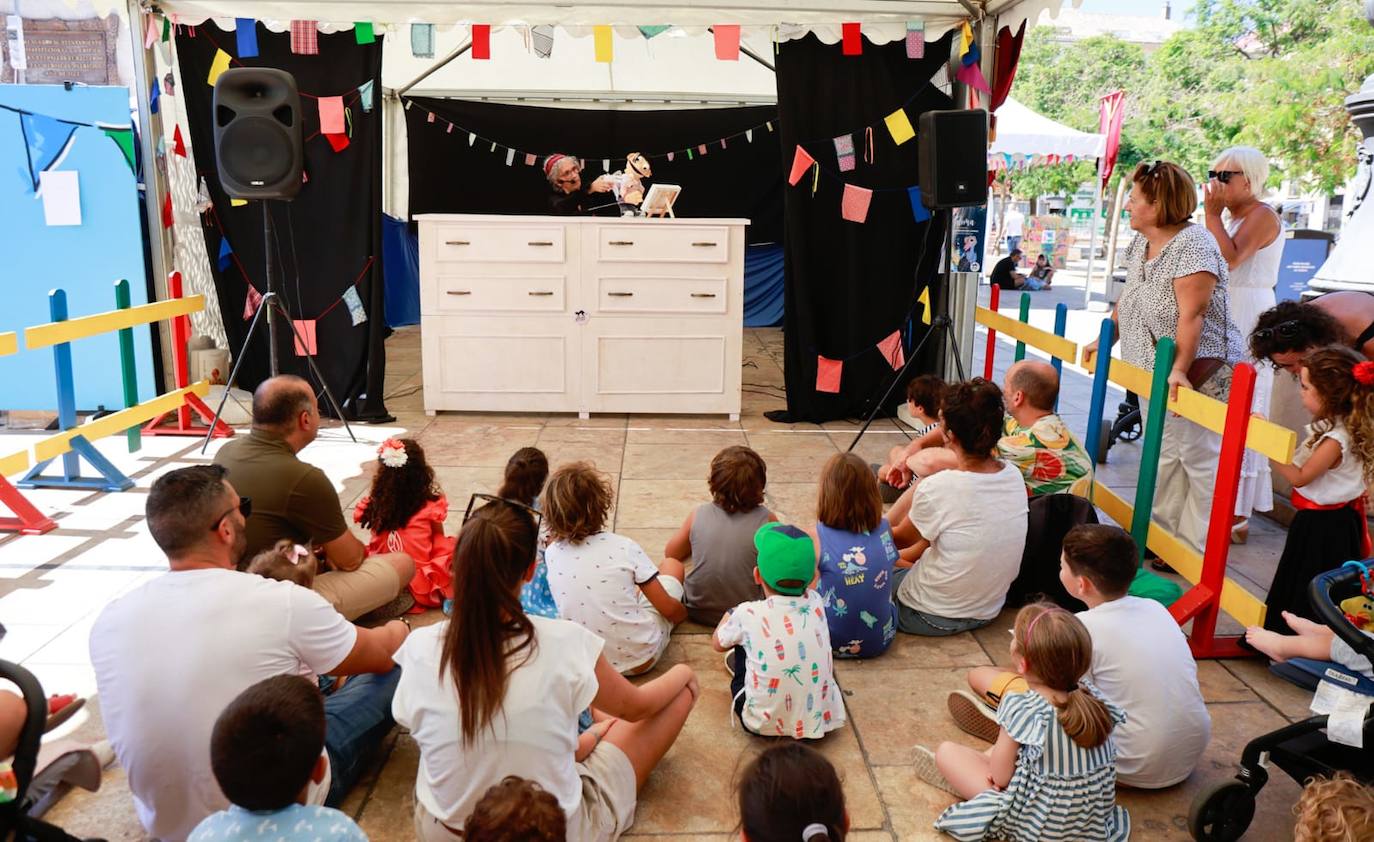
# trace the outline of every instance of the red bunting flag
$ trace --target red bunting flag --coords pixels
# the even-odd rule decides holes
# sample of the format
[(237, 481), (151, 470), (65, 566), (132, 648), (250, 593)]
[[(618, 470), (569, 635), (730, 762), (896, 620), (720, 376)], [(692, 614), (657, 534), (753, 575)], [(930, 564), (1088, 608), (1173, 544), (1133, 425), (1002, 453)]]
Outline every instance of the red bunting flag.
[(904, 364), (904, 355), (900, 331), (895, 331), (876, 345), (884, 358), (894, 370), (900, 369)]
[(814, 163), (814, 158), (807, 153), (799, 144), (795, 151), (794, 159), (788, 180), (790, 185), (794, 186), (797, 185), (805, 173)]
[(487, 24), (471, 24), (471, 52), (473, 60), (489, 60), (491, 56), (490, 45), (491, 26)]
[(171, 228), (174, 222), (172, 198), (170, 192), (165, 197), (162, 209), (162, 224), (164, 229)]
[(713, 27), (713, 31), (715, 42), (715, 52), (717, 60), (730, 61), (738, 61), (740, 52), (741, 27), (737, 24), (717, 25)]
[(842, 200), (842, 217), (850, 222), (865, 223), (872, 196), (872, 190), (849, 184), (845, 184)]
[(179, 125), (174, 127), (173, 143), (174, 153), (181, 157), (187, 157), (187, 151)]
[(293, 320), (295, 352), (297, 356), (313, 356), (317, 354), (316, 325), (316, 320), (311, 319), (307, 320)]
[(840, 389), (843, 361), (830, 359), (818, 354), (817, 359), (817, 369), (816, 392), (838, 393)]
[(861, 22), (844, 22), (842, 26), (842, 54), (846, 56), (857, 56), (862, 54), (863, 49), (862, 45)]
[(329, 143), (332, 149), (336, 153), (341, 152), (349, 146), (350, 142), (349, 138), (347, 134), (326, 134), (324, 136)]
[(251, 319), (258, 309), (262, 300), (262, 295), (249, 283), (242, 319), (246, 321)]

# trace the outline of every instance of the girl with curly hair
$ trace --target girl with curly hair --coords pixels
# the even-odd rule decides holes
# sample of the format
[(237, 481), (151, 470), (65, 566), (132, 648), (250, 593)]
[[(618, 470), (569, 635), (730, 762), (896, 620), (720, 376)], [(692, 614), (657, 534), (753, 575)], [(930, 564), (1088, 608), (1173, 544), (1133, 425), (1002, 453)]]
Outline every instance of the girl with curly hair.
[(1309, 583), (1316, 576), (1349, 560), (1371, 556), (1364, 501), (1366, 488), (1374, 477), (1374, 363), (1347, 347), (1333, 345), (1313, 351), (1304, 361), (1299, 374), (1301, 402), (1315, 420), (1307, 426), (1307, 437), (1290, 464), (1273, 463), (1273, 471), (1293, 485), (1292, 504), (1297, 509), (1267, 599), (1266, 629), (1281, 633), (1287, 631), (1284, 612), (1316, 621), (1307, 593)]
[(416, 571), (408, 587), (415, 601), (414, 613), (430, 608), (438, 608), (446, 598), (452, 598), (450, 562), (456, 539), (444, 533), (444, 522), (448, 512), (448, 501), (435, 480), (432, 468), (427, 464), (423, 448), (412, 439), (386, 439), (379, 448), (371, 490), (357, 503), (353, 520), (372, 532), (366, 553), (406, 552), (414, 561)]

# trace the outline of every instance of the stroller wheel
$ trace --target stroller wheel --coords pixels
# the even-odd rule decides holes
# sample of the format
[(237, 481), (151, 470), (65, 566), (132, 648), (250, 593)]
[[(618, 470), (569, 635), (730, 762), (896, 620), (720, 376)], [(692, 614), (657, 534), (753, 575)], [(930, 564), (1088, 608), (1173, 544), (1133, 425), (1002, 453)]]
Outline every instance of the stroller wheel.
[(1100, 422), (1100, 428), (1098, 442), (1098, 452), (1096, 455), (1096, 460), (1097, 464), (1106, 464), (1108, 460), (1108, 452), (1113, 443), (1112, 438), (1113, 423), (1104, 418)]
[(1242, 836), (1252, 821), (1255, 810), (1255, 797), (1249, 786), (1237, 779), (1212, 782), (1200, 791), (1191, 805), (1188, 820), (1188, 827), (1193, 839), (1203, 842), (1233, 842)]

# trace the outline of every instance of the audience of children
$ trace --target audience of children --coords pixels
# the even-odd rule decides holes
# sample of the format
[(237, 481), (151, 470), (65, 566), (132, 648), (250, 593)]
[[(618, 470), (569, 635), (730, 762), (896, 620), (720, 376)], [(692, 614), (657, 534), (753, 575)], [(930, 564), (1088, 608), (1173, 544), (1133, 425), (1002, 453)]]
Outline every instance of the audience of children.
[(559, 467), (548, 480), (544, 497), (543, 521), (550, 540), (545, 552), (549, 584), (561, 617), (576, 622), (605, 641), (605, 656), (618, 672), (635, 676), (651, 670), (667, 648), (673, 627), (688, 617), (683, 603), (683, 564), (670, 557), (657, 567), (635, 541), (604, 530), (614, 496), (609, 480), (588, 462), (577, 462)]
[[(1137, 570), (1136, 546), (1130, 535), (1116, 526), (1093, 524), (1074, 527), (1064, 538), (1060, 578), (1068, 593), (1086, 603), (1088, 610), (1076, 614), (1091, 636), (1091, 665), (1085, 678), (1108, 703), (1127, 712), (1127, 719), (1112, 732), (1117, 751), (1117, 783), (1145, 789), (1165, 788), (1184, 781), (1192, 773), (1210, 741), (1211, 721), (1198, 683), (1196, 662), (1176, 621), (1160, 603), (1126, 593)], [(979, 667), (969, 672), (968, 683), (981, 700), (960, 691), (949, 696), (949, 710), (962, 730), (989, 741), (995, 741), (999, 726), (982, 702), (995, 708), (1007, 695), (1028, 690), (1024, 678), (989, 667)]]
[(742, 603), (724, 615), (713, 636), (713, 646), (719, 653), (733, 650), (731, 694), (736, 715), (745, 730), (761, 736), (784, 736), (799, 739), (821, 737), (844, 724), (846, 716), (842, 698), (834, 680), (831, 644), (823, 604), (811, 586), (816, 577), (815, 549), (811, 537), (795, 526), (768, 522), (753, 536), (758, 558), (753, 576), (764, 592), (764, 599)]
[(1294, 810), (1298, 820), (1294, 832), (1294, 842), (1358, 842), (1374, 838), (1374, 789), (1361, 784), (1345, 772), (1338, 772), (1329, 778), (1316, 777), (1307, 783)]
[(746, 446), (731, 446), (722, 450), (712, 459), (708, 480), (712, 501), (700, 505), (692, 511), (665, 547), (665, 558), (684, 561), (690, 557), (691, 565), (686, 574), (683, 602), (692, 621), (709, 626), (716, 625), (726, 611), (743, 602), (758, 599), (761, 593), (753, 578), (756, 555), (752, 538), (760, 526), (777, 518), (763, 505), (766, 482), (766, 464), (756, 452)]
[[(522, 447), (512, 455), (505, 466), (502, 484), (497, 492), (497, 496), (518, 502), (536, 510), (540, 509), (539, 498), (549, 474), (549, 467), (546, 455), (537, 447)], [(531, 580), (523, 585), (520, 596), (521, 604), (527, 614), (553, 618), (558, 618), (558, 610), (548, 583), (545, 549), (546, 536), (541, 534), (535, 572)]]
[(1297, 512), (1289, 528), (1286, 543), (1268, 592), (1265, 629), (1282, 634), (1285, 630), (1284, 613), (1316, 619), (1306, 592), (1314, 577), (1347, 561), (1371, 556), (1364, 500), (1367, 486), (1374, 480), (1374, 363), (1346, 346), (1330, 346), (1313, 351), (1303, 362), (1299, 373), (1301, 403), (1314, 417), (1291, 465), (1273, 462), (1273, 471), (1293, 486), (1292, 503)]
[(997, 386), (979, 377), (947, 389), (940, 418), (946, 446), (953, 457), (953, 466), (917, 482), (910, 493), (902, 496), (910, 503), (904, 512), (895, 505), (888, 515), (897, 548), (917, 561), (914, 567), (897, 569), (893, 575), (900, 631), (912, 634), (946, 636), (980, 627), (994, 620), (1003, 607), (1008, 589), (1017, 575), (1025, 543), (1028, 518), (1027, 494), (1022, 475), (1015, 465), (999, 460), (996, 450), (1003, 419), (1003, 397)]
[(443, 531), (449, 503), (437, 483), (420, 445), (412, 439), (387, 439), (378, 447), (377, 463), (370, 490), (355, 506), (354, 521), (369, 530), (372, 536), (365, 551), (370, 555), (391, 552), (406, 552), (414, 561), (415, 571), (408, 588), (415, 601), (414, 612), (440, 607), (444, 599), (451, 597), (450, 561), (455, 541)]
[[(415, 831), (421, 841), (461, 839), (467, 819), (488, 789), (513, 774), (536, 782), (558, 800), (567, 820), (568, 838), (575, 842), (617, 838), (633, 821), (637, 792), (678, 735), (699, 693), (693, 669), (681, 664), (636, 687), (607, 660), (603, 639), (576, 623), (525, 615), (518, 600), (521, 587), (533, 574), (540, 534), (534, 513), (519, 504), (497, 499), (476, 510), (462, 526), (453, 563), (455, 599), (451, 618), (416, 631), (394, 655), (402, 670), (392, 707), (397, 722), (408, 728), (421, 750), (416, 787)], [(547, 508), (563, 510), (568, 479), (556, 473), (550, 483)], [(579, 736), (575, 727), (579, 713), (590, 705), (599, 712), (597, 725)]]
[(1122, 841), (1130, 837), (1130, 820), (1125, 808), (1115, 804), (1116, 751), (1111, 732), (1126, 716), (1082, 682), (1092, 665), (1092, 643), (1087, 627), (1074, 615), (1050, 603), (1034, 603), (1017, 613), (1010, 650), (1017, 672), (1028, 684), (1028, 691), (1005, 696), (997, 709), (998, 737), (986, 753), (953, 742), (942, 743), (934, 753), (918, 745), (915, 757), (916, 773), (926, 781), (964, 799), (944, 811), (934, 825), (960, 842), (993, 838), (1024, 842), (1046, 839)]
[(566, 838), (566, 817), (556, 798), (534, 782), (512, 775), (487, 790), (465, 823), (463, 839), (467, 842), (563, 842)]
[(214, 777), (231, 806), (202, 820), (191, 833), (188, 842), (211, 842), (217, 840), (327, 839), (366, 842), (367, 837), (349, 817), (336, 809), (307, 803), (309, 788), (323, 784), (328, 769), (324, 751), (326, 724), (324, 702), (315, 684), (299, 676), (281, 675), (258, 681), (239, 694), (217, 717), (210, 738), (210, 759)]
[(738, 799), (741, 841), (750, 842), (844, 842), (850, 826), (842, 784), (833, 766), (818, 752), (804, 743), (791, 742), (775, 745), (758, 754), (747, 766), (740, 777)]
[(896, 621), (892, 598), (892, 576), (900, 558), (887, 521), (883, 516), (881, 499), (869, 465), (854, 453), (841, 453), (830, 458), (822, 469), (818, 497), (816, 526), (813, 535), (819, 572), (819, 592), (824, 603), (831, 644), (838, 657), (869, 658), (884, 654), (896, 634)]

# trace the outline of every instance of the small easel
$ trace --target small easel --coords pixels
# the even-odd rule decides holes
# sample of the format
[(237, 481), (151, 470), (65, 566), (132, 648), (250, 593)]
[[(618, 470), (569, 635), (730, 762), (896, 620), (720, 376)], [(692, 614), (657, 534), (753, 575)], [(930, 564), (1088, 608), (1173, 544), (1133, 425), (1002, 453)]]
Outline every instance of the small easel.
[(681, 191), (680, 185), (657, 184), (650, 187), (643, 203), (645, 217), (675, 218), (673, 207)]

